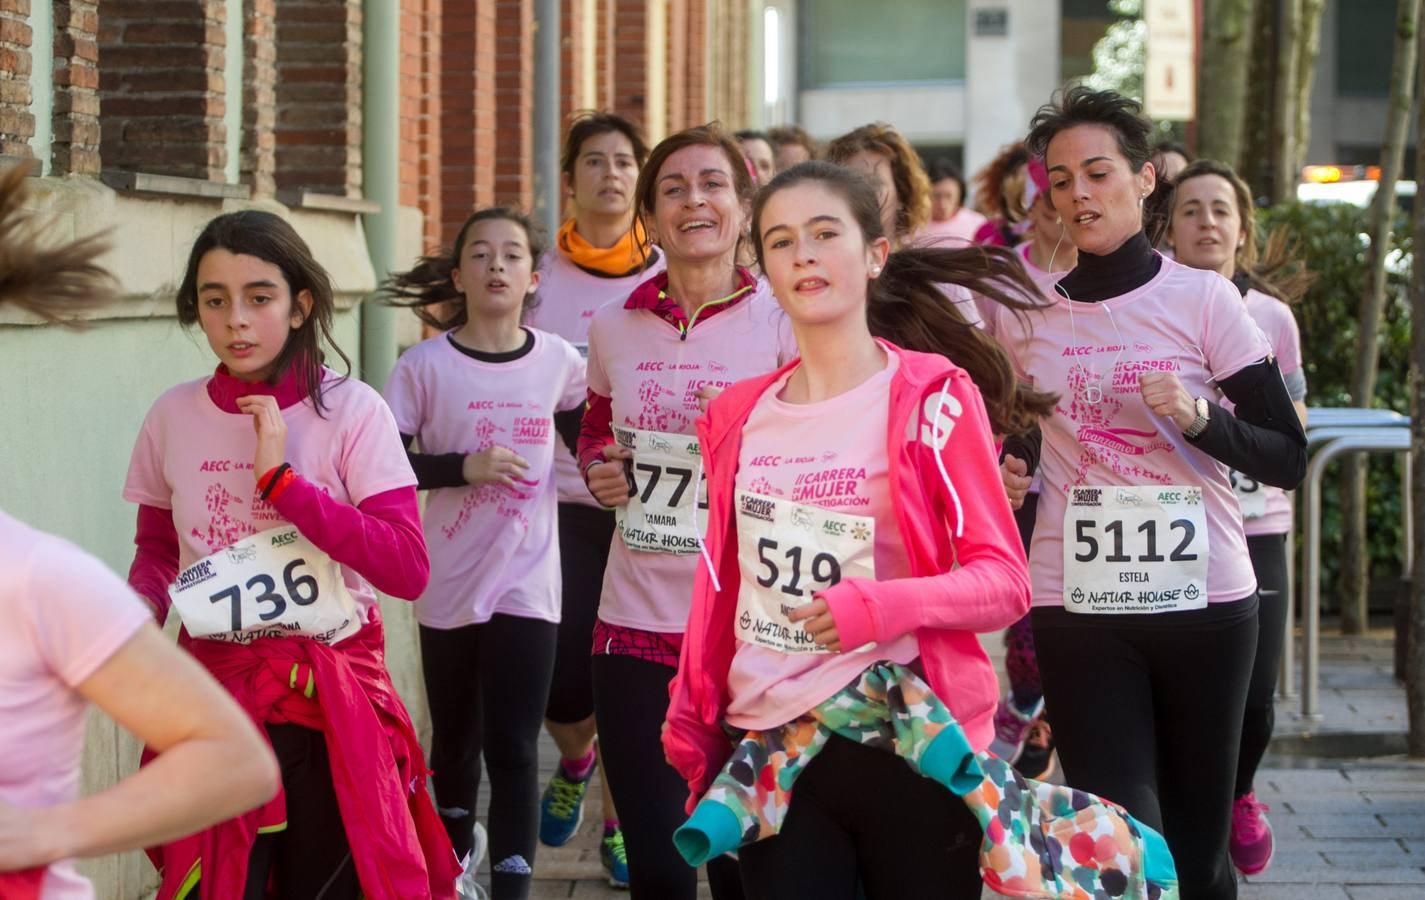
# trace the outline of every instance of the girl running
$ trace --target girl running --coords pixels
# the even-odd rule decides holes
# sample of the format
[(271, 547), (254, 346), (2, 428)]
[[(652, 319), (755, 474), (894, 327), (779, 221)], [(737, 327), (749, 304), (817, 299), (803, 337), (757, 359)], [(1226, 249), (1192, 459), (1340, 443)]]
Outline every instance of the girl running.
[[(997, 312), (995, 332), (1022, 374), (1038, 388), (1062, 392), (1059, 407), (1043, 426), (1042, 489), (1030, 557), (1035, 648), (1057, 748), (1069, 783), (1124, 805), (1134, 817), (1166, 835), (1187, 900), (1235, 896), (1227, 847), (1242, 717), (1257, 639), (1257, 589), (1227, 473), (1229, 467), (1260, 481), (1291, 488), (1305, 472), (1304, 436), (1271, 351), (1230, 283), (1216, 274), (1178, 265), (1154, 252), (1142, 232), (1142, 201), (1155, 188), (1146, 123), (1135, 101), (1076, 85), (1036, 115), (1027, 145), (1046, 162), (1054, 207), (1079, 253), (1076, 269), (1056, 280), (1054, 304), (1034, 319), (1032, 333), (1014, 318)], [(1224, 396), (1237, 404), (1232, 414), (1217, 402)]]
[(331, 343), (333, 296), (328, 276), (290, 225), (270, 212), (247, 210), (216, 217), (194, 243), (176, 298), (179, 322), (199, 325), (219, 362), (214, 374), (170, 389), (160, 397), (142, 423), (123, 494), (140, 505), (131, 583), (163, 619), (173, 604), (185, 623), (180, 641), (264, 728), (282, 769), (282, 793), (259, 810), (164, 845), (154, 853), (163, 878), (158, 897), (336, 898), (452, 897), (459, 867), (425, 789), (426, 766), (413, 727), (384, 667), (382, 626), (375, 591), (414, 600), (430, 577), (412, 473), (390, 412), (375, 390), (324, 367), (321, 345)]
[[(1249, 315), (1267, 337), (1300, 422), (1306, 425), (1306, 383), (1302, 368), (1299, 329), (1286, 301), (1297, 299), (1306, 285), (1300, 275), (1284, 285), (1270, 283), (1264, 275), (1280, 271), (1285, 261), (1274, 251), (1268, 264), (1259, 264), (1251, 191), (1229, 166), (1210, 160), (1198, 160), (1181, 169), (1177, 177), (1167, 242), (1183, 265), (1215, 271), (1231, 280), (1241, 293)], [(1270, 864), (1274, 843), (1266, 806), (1255, 799), (1253, 776), (1270, 741), (1274, 722), (1274, 693), (1287, 623), (1287, 568), (1286, 537), (1291, 525), (1291, 499), (1284, 491), (1233, 471), (1229, 476), (1241, 509), (1249, 554), (1258, 585), (1258, 639), (1247, 696), (1235, 785), (1230, 852), (1234, 865), (1246, 875), (1259, 874)]]
[[(625, 299), (636, 285), (664, 269), (662, 254), (649, 243), (644, 227), (634, 215), (634, 186), (649, 151), (638, 129), (626, 119), (609, 113), (591, 113), (575, 119), (566, 136), (561, 160), (564, 188), (572, 203), (572, 216), (564, 222), (540, 269), (540, 303), (526, 313), (526, 323), (560, 336), (587, 352), (589, 324), (596, 310), (607, 302)], [(570, 448), (576, 441), (582, 419), (582, 406), (556, 415), (555, 477), (557, 487), (562, 606), (553, 676), (544, 721), (560, 752), (561, 761), (540, 800), (539, 841), (558, 848), (573, 838), (582, 822), (584, 797), (595, 767), (595, 725), (590, 670), (590, 647), (602, 583), (615, 524), (613, 511), (604, 508), (589, 494)], [(599, 856), (612, 885), (627, 885), (626, 852), (607, 778), (602, 780), (603, 833)]]
[[(670, 838), (683, 817), (683, 781), (664, 759), (659, 737), (687, 617), (704, 520), (702, 462), (692, 425), (706, 399), (740, 379), (771, 371), (795, 355), (791, 332), (765, 285), (734, 263), (753, 193), (752, 181), (735, 140), (714, 125), (680, 131), (655, 147), (633, 193), (642, 222), (666, 255), (667, 270), (639, 285), (624, 302), (605, 305), (595, 314), (589, 331), (588, 402), (577, 452), (590, 492), (604, 506), (617, 508), (618, 526), (610, 551), (594, 634), (593, 687), (601, 751), (610, 786), (619, 803), (633, 897), (672, 900), (696, 896), (696, 872), (683, 862)], [(708, 865), (715, 896), (728, 897), (739, 888), (735, 864), (721, 857)]]
[(400, 358), (385, 391), (405, 446), (418, 439), (421, 451), (410, 455), (421, 489), (430, 490), (423, 523), (432, 561), (431, 584), (416, 601), (424, 680), (433, 726), (431, 758), (438, 809), (462, 863), (461, 897), (476, 897), (475, 868), (480, 864), (475, 827), (482, 754), (490, 775), (489, 840), (492, 861), (491, 892), (495, 900), (528, 897), (538, 829), (538, 735), (548, 697), (560, 614), (554, 473), (555, 414), (583, 404), (585, 362), (573, 345), (558, 336), (519, 325), (526, 308), (533, 305), (541, 279), (536, 269), (544, 249), (530, 219), (508, 207), (480, 209), (462, 225), (450, 256), (426, 257), (414, 270), (394, 276), (392, 292), (443, 333), (414, 346)]
[[(96, 896), (91, 885), (75, 871), (70, 858), (120, 852), (179, 837), (268, 801), (278, 787), (276, 763), (251, 722), (203, 669), (162, 635), (149, 612), (121, 580), (85, 551), (0, 512), (0, 618), (7, 624), (0, 632), (0, 757), (7, 761), (0, 773), (0, 895), (11, 900), (87, 900)], [(55, 322), (112, 300), (116, 284), (95, 261), (106, 247), (94, 239), (58, 246), (42, 241), (26, 205), (28, 167), (16, 165), (0, 176), (1, 306), (11, 305)], [(78, 793), (87, 704), (93, 704), (158, 753), (153, 762), (109, 788), (81, 798)]]
[[(669, 758), (688, 782), (690, 811), (731, 753), (728, 732), (760, 734), (767, 744), (819, 722), (829, 733), (799, 750), (815, 757), (800, 770), (787, 810), (756, 812), (783, 818), (780, 834), (740, 848), (744, 885), (750, 897), (856, 897), (859, 882), (869, 897), (980, 897), (980, 827), (961, 800), (921, 774), (933, 767), (922, 757), (919, 770), (890, 752), (884, 723), (860, 717), (873, 697), (912, 705), (910, 731), (935, 734), (935, 708), (953, 713), (977, 751), (990, 743), (996, 690), (995, 672), (974, 634), (1005, 627), (1028, 609), (1029, 587), (1024, 558), (998, 473), (994, 431), (1023, 432), (1035, 419), (1022, 405), (1008, 361), (993, 343), (942, 300), (939, 283), (960, 283), (1021, 309), (1031, 304), (1004, 292), (1008, 284), (1030, 296), (1034, 291), (1011, 254), (977, 249), (890, 249), (873, 187), (847, 168), (812, 162), (782, 173), (760, 196), (752, 222), (759, 260), (799, 340), (801, 360), (735, 387), (713, 403), (698, 429), (709, 472), (708, 567), (699, 571), (664, 741)], [(872, 334), (892, 334), (946, 348), (965, 363), (901, 348)], [(767, 773), (733, 771), (728, 774), (748, 785)]]

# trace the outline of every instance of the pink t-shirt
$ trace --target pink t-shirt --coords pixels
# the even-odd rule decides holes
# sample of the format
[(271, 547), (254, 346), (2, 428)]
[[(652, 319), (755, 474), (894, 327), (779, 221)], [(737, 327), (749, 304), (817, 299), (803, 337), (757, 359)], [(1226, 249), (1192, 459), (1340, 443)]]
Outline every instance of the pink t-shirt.
[[(758, 401), (743, 428), (735, 489), (874, 519), (875, 576), (878, 581), (907, 577), (912, 573), (892, 507), (886, 446), (891, 378), (899, 365), (899, 357), (888, 353), (890, 365), (850, 391), (819, 403), (794, 404), (778, 399), (791, 373), (777, 380)], [(919, 656), (919, 644), (913, 632), (863, 650), (830, 654), (787, 653), (738, 640), (728, 679), (729, 704), (726, 719), (737, 728), (765, 729), (789, 722), (841, 690), (875, 660), (888, 659), (905, 665)]]
[[(122, 581), (97, 560), (67, 542), (37, 531), (0, 511), (0, 622), (0, 757), (0, 802), (27, 809), (52, 807), (75, 799), (79, 794), (86, 702), (75, 690), (153, 618)], [(92, 887), (67, 860), (48, 867), (40, 894), (47, 900), (86, 900), (95, 896)]]
[[(628, 309), (618, 303), (605, 305), (595, 315), (589, 332), (588, 388), (612, 399), (613, 425), (658, 432), (691, 435), (700, 412), (696, 392), (704, 386), (725, 388), (737, 381), (774, 370), (797, 355), (790, 324), (777, 305), (765, 280), (760, 280), (754, 293), (730, 308), (694, 325), (683, 338), (674, 327), (650, 310)], [(631, 551), (618, 533), (613, 540), (603, 586), (598, 618), (612, 625), (664, 633), (684, 632), (695, 567), (701, 564), (700, 555)]]
[[(664, 270), (666, 265), (661, 251), (657, 251), (657, 258), (646, 270), (624, 277), (615, 277), (599, 274), (579, 267), (556, 247), (545, 254), (540, 270), (539, 303), (525, 317), (526, 324), (562, 337), (586, 355), (590, 324), (597, 309), (610, 301), (623, 302), (637, 285)], [(574, 503), (601, 508), (587, 489), (574, 456), (562, 442), (555, 442), (555, 475), (559, 503)]]
[[(1302, 366), (1299, 329), (1290, 308), (1280, 300), (1255, 290), (1249, 290), (1244, 298), (1248, 313), (1262, 331), (1275, 353), (1281, 374), (1285, 377), (1300, 371)], [(1290, 496), (1279, 488), (1259, 483), (1256, 488), (1263, 493), (1265, 500), (1265, 514), (1243, 520), (1246, 535), (1283, 534), (1291, 530), (1292, 504)], [(1222, 405), (1230, 411), (1233, 407), (1228, 400)]]
[(1063, 547), (1068, 490), (1073, 486), (1181, 485), (1202, 487), (1210, 562), (1207, 581), (1208, 602), (1235, 601), (1252, 594), (1256, 583), (1246, 548), (1238, 504), (1230, 486), (1226, 467), (1189, 443), (1172, 420), (1152, 414), (1141, 398), (1137, 379), (1142, 372), (1174, 372), (1189, 395), (1221, 400), (1217, 381), (1266, 358), (1271, 349), (1249, 316), (1236, 287), (1219, 275), (1164, 260), (1157, 276), (1135, 291), (1101, 302), (1070, 302), (1055, 292), (1053, 307), (1029, 317), (1030, 332), (1007, 310), (997, 310), (994, 334), (1008, 352), (1019, 374), (1037, 388), (1062, 394), (1054, 414), (1043, 423), (1042, 488), (1030, 557), (1035, 606), (1063, 606)]
[(915, 234), (913, 241), (915, 244), (953, 246), (972, 243), (977, 232), (987, 221), (986, 217), (972, 209), (962, 206), (949, 220), (942, 222), (930, 221)]
[[(251, 415), (223, 412), (209, 399), (206, 377), (177, 385), (160, 396), (144, 420), (131, 459), (123, 494), (126, 500), (172, 511), (179, 542), (179, 570), (254, 533), (276, 527), (285, 521), (275, 507), (259, 498), (253, 469), (256, 441)], [(389, 409), (376, 390), (353, 378), (341, 380), (336, 373), (325, 369), (324, 410), (320, 416), (306, 400), (282, 410), (287, 430), (286, 458), (295, 472), (340, 502), (355, 506), (369, 497), (417, 483)], [(342, 565), (343, 578), (366, 623), (376, 599), (374, 588), (355, 570)]]
[(401, 357), (384, 391), (401, 433), (416, 436), (424, 453), (473, 453), (498, 444), (517, 453), (531, 464), (517, 490), (494, 484), (429, 490), (423, 518), (425, 538), (431, 562), (431, 581), (414, 604), (419, 623), (444, 630), (486, 622), (496, 613), (556, 622), (560, 620), (559, 554), (556, 530), (557, 501), (553, 477), (554, 450), (562, 442), (553, 427), (553, 413), (582, 405), (585, 396), (584, 359), (568, 341), (533, 328), (534, 347), (518, 360), (498, 363), (480, 361), (454, 348), (444, 333), (408, 349)]

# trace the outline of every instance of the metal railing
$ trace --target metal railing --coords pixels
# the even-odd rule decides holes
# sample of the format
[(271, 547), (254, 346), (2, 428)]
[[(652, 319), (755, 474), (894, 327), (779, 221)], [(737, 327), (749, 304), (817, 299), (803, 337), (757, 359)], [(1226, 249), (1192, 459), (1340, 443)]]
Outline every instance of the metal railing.
[[(1318, 448), (1311, 457), (1300, 491), (1304, 543), (1300, 579), (1304, 589), (1301, 601), (1303, 612), (1302, 717), (1319, 721), (1320, 568), (1321, 554), (1321, 483), (1326, 467), (1339, 456), (1351, 453), (1395, 452), (1404, 457), (1401, 469), (1404, 552), (1406, 570), (1410, 565), (1412, 523), (1410, 515), (1411, 467), (1409, 463), (1411, 440), (1408, 417), (1389, 410), (1345, 408), (1313, 408), (1308, 411), (1307, 447)], [(1283, 651), (1281, 675), (1281, 691), (1284, 696), (1291, 696), (1294, 670), (1292, 631), (1293, 623), (1293, 568), (1289, 566), (1287, 638)], [(1289, 553), (1294, 545), (1289, 533), (1288, 541)]]

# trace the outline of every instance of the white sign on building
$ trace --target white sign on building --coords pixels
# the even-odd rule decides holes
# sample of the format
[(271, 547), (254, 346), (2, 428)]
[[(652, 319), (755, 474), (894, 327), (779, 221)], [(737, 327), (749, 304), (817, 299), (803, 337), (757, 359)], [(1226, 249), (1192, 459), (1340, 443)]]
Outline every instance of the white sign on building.
[(1156, 120), (1186, 121), (1195, 118), (1195, 53), (1196, 35), (1193, 0), (1145, 0), (1144, 13), (1147, 35), (1144, 80), (1144, 112)]

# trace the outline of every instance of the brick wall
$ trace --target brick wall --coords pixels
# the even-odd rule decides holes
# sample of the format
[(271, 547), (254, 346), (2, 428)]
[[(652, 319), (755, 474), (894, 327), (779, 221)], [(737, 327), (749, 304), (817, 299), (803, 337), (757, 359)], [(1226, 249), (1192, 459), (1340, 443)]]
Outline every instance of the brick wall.
[(28, 142), (35, 132), (34, 117), (30, 110), (31, 32), (28, 22), (30, 0), (0, 0), (0, 154), (16, 157), (29, 158), (33, 155)]
[(452, 241), (458, 228), (474, 209), (494, 202), (494, 187), (496, 67), (495, 62), (495, 0), (444, 0), (441, 26), (440, 123), (440, 200), (438, 210), (427, 210), (428, 215), (434, 213), (440, 224), (440, 241), (444, 246)]
[(275, 192), (276, 148), (276, 0), (245, 0), (242, 127), (239, 170), (241, 182), (249, 187), (253, 196), (271, 197)]
[(531, 207), (533, 174), (532, 159), (534, 151), (532, 129), (533, 103), (533, 0), (495, 0), (496, 93), (495, 102), (495, 126), (498, 137), (494, 159), (495, 177), (495, 202), (516, 205), (527, 210)]
[(100, 171), (99, 64), (97, 0), (72, 0), (54, 3), (53, 133), (51, 156), (53, 173), (94, 175)]
[(401, 167), (400, 203), (405, 206), (418, 207), (426, 211), (423, 238), (427, 249), (435, 249), (441, 241), (440, 217), (429, 213), (438, 209), (441, 190), (441, 35), (440, 0), (401, 0)]
[(644, 127), (649, 119), (647, 107), (647, 42), (650, 37), (646, 29), (649, 0), (607, 0), (610, 15), (608, 51), (610, 95), (606, 108)]
[(276, 7), (277, 45), (276, 76), (276, 184), (279, 190), (304, 189), (343, 196), (361, 195), (361, 38), (362, 18), (360, 0), (280, 0)]
[(100, 94), (101, 152), (105, 168), (163, 173), (221, 181), (226, 161), (223, 84), (225, 7), (222, 0), (105, 0), (99, 20)]

